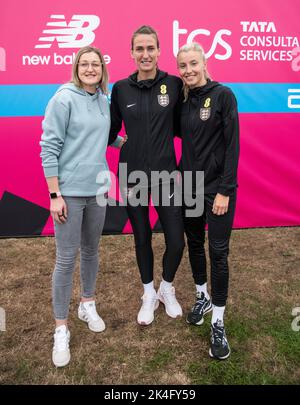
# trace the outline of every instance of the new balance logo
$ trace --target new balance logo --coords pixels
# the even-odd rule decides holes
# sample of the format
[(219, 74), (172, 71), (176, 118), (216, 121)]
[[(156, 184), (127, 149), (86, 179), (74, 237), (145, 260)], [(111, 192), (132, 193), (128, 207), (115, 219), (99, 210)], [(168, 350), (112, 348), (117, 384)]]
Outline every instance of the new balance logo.
[(50, 18), (58, 21), (49, 21), (46, 26), (54, 28), (44, 30), (42, 33), (46, 35), (39, 38), (39, 44), (35, 45), (35, 48), (50, 48), (55, 40), (57, 41), (59, 48), (80, 48), (91, 44), (95, 38), (94, 30), (100, 25), (100, 18), (95, 15), (73, 15), (71, 20), (68, 25), (64, 15), (51, 15)]

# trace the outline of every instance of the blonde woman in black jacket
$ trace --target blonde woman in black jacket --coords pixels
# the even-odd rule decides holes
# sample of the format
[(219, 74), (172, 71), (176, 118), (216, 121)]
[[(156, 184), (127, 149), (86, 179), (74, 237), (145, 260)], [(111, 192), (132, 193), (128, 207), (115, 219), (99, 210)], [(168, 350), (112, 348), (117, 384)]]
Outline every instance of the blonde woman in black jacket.
[[(188, 217), (184, 206), (184, 225), (188, 243), (189, 255), (193, 276), (196, 286), (196, 302), (186, 319), (189, 324), (200, 325), (204, 322), (203, 316), (212, 310), (210, 356), (219, 359), (227, 359), (230, 354), (230, 348), (226, 337), (223, 319), (228, 292), (229, 271), (228, 266), (229, 242), (235, 211), (239, 149), (239, 127), (237, 105), (235, 97), (231, 90), (217, 82), (211, 80), (207, 71), (207, 65), (203, 49), (197, 42), (183, 46), (179, 51), (177, 57), (177, 62), (179, 73), (184, 83), (183, 100), (181, 110), (182, 159), (181, 166), (183, 172), (190, 171), (194, 174), (198, 171), (204, 171), (204, 210), (202, 215), (198, 217)], [(211, 299), (207, 289), (206, 259), (204, 247), (206, 223), (208, 227), (209, 252), (211, 265)], [(193, 184), (193, 193), (197, 194), (196, 184)]]

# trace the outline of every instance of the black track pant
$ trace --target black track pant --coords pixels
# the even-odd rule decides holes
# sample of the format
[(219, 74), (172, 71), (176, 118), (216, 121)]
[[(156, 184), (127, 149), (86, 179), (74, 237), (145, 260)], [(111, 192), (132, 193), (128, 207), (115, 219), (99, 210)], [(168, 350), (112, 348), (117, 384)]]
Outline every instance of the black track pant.
[(207, 222), (208, 228), (209, 254), (211, 265), (211, 287), (212, 303), (217, 306), (225, 306), (228, 294), (229, 270), (228, 265), (229, 243), (234, 217), (236, 201), (236, 193), (230, 197), (228, 213), (220, 216), (213, 214), (212, 210), (215, 194), (209, 194), (204, 196), (204, 211), (202, 216), (194, 218), (185, 216), (186, 209), (184, 206), (184, 226), (188, 244), (189, 257), (195, 284), (201, 285), (207, 282), (206, 261), (204, 245), (205, 239), (205, 226)]
[[(165, 281), (172, 282), (181, 260), (184, 248), (184, 231), (182, 215), (182, 208), (177, 206), (163, 206), (160, 204), (155, 206), (163, 230), (166, 247), (163, 257), (163, 271), (162, 276)], [(137, 261), (142, 281), (145, 285), (153, 280), (153, 253), (151, 241), (152, 239), (152, 232), (149, 217), (149, 206), (140, 206), (135, 207), (127, 205), (126, 209), (131, 223), (134, 235)], [(150, 198), (150, 190), (149, 195)]]

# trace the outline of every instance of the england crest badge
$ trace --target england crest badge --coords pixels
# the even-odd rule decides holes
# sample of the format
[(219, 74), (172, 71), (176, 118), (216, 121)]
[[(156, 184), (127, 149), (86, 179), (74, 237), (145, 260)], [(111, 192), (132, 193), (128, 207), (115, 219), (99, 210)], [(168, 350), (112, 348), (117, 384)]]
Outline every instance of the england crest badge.
[(169, 105), (169, 95), (167, 94), (161, 94), (156, 97), (158, 97), (158, 101), (159, 105), (162, 105), (160, 106), (165, 107)]
[(203, 121), (205, 121), (209, 119), (211, 114), (211, 108), (200, 108), (200, 119)]

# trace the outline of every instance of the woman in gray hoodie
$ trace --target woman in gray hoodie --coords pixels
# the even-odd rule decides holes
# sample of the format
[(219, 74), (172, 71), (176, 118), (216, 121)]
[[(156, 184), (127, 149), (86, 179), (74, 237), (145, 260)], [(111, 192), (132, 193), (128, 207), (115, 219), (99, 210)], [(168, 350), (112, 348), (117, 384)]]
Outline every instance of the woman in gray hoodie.
[[(80, 247), (80, 268), (82, 287), (81, 300), (78, 310), (78, 317), (87, 323), (90, 330), (101, 333), (105, 328), (105, 323), (97, 312), (95, 304), (95, 287), (98, 268), (98, 246), (105, 219), (106, 203), (99, 204), (99, 200), (104, 201), (110, 185), (110, 178), (106, 158), (106, 150), (110, 126), (110, 114), (107, 96), (108, 74), (104, 59), (100, 51), (96, 48), (87, 46), (79, 50), (73, 63), (71, 82), (60, 87), (47, 106), (43, 123), (43, 132), (40, 144), (42, 163), (50, 197), (50, 210), (54, 220), (56, 245), (56, 263), (52, 280), (52, 289), (53, 307), (56, 324), (52, 357), (53, 362), (58, 368), (67, 365), (70, 360), (69, 340), (70, 334), (67, 324), (67, 320), (72, 289), (72, 279), (77, 254)], [(121, 147), (124, 139), (120, 137), (115, 141), (114, 146)]]

